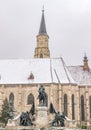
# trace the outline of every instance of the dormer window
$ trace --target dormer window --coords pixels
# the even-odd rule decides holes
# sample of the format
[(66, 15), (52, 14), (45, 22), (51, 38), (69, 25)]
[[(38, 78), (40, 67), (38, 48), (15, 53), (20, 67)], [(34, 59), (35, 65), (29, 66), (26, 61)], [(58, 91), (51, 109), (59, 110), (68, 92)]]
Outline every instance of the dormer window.
[(34, 78), (34, 76), (32, 72), (31, 72), (28, 78), (28, 80), (33, 80)]

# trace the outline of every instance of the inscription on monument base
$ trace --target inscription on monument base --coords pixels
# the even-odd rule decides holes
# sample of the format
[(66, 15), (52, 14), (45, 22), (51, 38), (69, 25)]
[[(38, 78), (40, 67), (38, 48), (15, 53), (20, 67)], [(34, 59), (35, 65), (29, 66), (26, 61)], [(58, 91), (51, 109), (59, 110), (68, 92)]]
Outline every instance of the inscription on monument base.
[(43, 106), (41, 107), (37, 107), (36, 112), (36, 125), (44, 126), (48, 124), (49, 120), (48, 116), (49, 118), (48, 113), (48, 107)]

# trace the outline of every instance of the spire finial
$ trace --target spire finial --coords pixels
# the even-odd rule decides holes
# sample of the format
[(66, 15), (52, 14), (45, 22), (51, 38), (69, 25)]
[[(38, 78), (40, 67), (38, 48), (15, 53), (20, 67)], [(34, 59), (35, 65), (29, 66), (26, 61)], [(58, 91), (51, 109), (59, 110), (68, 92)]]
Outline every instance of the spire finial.
[(42, 12), (44, 13), (44, 6), (43, 4)]

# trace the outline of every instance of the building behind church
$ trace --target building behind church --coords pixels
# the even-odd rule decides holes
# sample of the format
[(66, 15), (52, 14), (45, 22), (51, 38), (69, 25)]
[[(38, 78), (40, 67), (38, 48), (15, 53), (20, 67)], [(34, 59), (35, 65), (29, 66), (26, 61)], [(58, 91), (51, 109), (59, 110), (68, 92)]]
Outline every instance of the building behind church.
[(89, 122), (91, 118), (91, 71), (88, 64), (88, 59), (86, 55), (84, 55), (83, 62), (83, 64), (79, 66), (67, 66), (64, 61), (62, 57), (60, 58), (50, 58), (50, 53), (48, 39), (49, 41), (49, 37), (47, 33), (44, 14), (44, 9), (42, 12), (42, 16), (38, 35), (37, 36), (37, 44), (34, 53), (34, 59), (22, 59), (4, 60), (0, 60), (0, 110), (2, 105), (5, 98), (6, 98), (10, 101), (12, 101), (17, 112), (18, 113), (22, 112), (23, 111), (29, 111), (32, 105), (33, 101), (35, 102), (35, 108), (38, 104), (38, 98), (37, 100), (38, 94), (38, 90), (41, 85), (43, 85), (48, 96), (48, 108), (52, 102), (56, 110), (57, 111), (64, 112), (67, 117), (78, 122), (85, 122), (89, 123)]

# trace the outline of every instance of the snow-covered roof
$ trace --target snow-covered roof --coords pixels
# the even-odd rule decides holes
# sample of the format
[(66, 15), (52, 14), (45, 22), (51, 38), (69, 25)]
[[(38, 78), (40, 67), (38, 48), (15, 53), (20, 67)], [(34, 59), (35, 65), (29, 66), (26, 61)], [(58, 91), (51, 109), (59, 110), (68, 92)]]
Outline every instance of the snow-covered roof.
[(84, 66), (69, 66), (67, 67), (69, 71), (71, 74), (71, 75), (75, 81), (76, 81), (78, 85), (83, 86), (91, 86), (91, 70), (87, 71), (85, 70), (84, 72), (83, 67)]
[[(46, 83), (59, 83), (63, 84), (70, 83), (76, 83), (71, 76), (67, 68), (62, 59), (62, 58), (49, 59), (43, 58), (45, 59), (38, 58), (40, 59), (16, 59), (4, 60), (0, 60), (0, 84), (29, 84)], [(29, 78), (29, 77), (31, 74), (32, 72), (33, 78), (34, 79)]]

